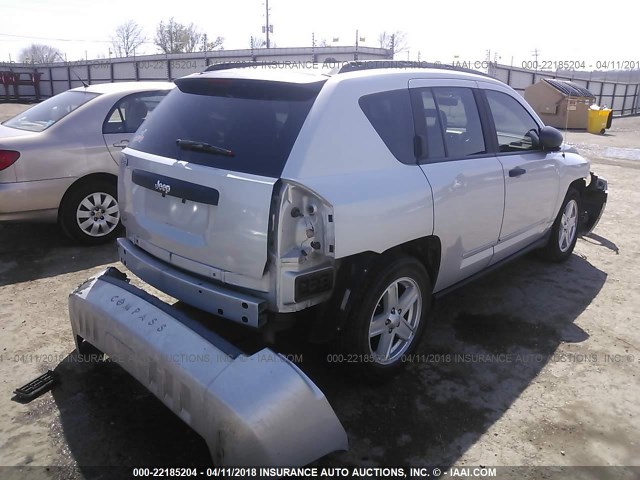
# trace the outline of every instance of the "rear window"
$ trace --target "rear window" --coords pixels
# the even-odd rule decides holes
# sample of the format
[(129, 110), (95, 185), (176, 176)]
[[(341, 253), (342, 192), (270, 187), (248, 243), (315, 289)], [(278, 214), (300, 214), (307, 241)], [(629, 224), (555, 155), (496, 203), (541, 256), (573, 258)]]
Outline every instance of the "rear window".
[(35, 132), (40, 132), (48, 128), (79, 107), (100, 94), (78, 91), (67, 91), (50, 98), (43, 102), (28, 109), (17, 116), (3, 123), (4, 126)]
[[(324, 82), (305, 84), (210, 78), (176, 80), (178, 88), (173, 91), (161, 102), (134, 137), (130, 148), (145, 152), (188, 162), (234, 171), (279, 178), (301, 128)], [(206, 151), (178, 146), (177, 141), (201, 143), (214, 148)], [(214, 154), (213, 149), (222, 149), (232, 152), (233, 156)]]

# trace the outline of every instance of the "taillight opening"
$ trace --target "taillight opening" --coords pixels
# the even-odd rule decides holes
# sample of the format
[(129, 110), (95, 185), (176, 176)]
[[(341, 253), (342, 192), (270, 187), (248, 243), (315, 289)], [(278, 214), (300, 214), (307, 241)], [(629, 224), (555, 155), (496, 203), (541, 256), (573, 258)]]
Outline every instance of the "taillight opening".
[(1, 171), (7, 168), (17, 161), (21, 154), (17, 151), (9, 150), (0, 150), (0, 171)]

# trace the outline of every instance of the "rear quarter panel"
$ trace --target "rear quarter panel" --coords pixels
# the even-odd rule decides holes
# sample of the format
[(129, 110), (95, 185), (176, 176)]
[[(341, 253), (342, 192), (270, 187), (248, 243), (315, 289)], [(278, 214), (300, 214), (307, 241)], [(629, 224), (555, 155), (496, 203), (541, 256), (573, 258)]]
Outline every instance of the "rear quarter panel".
[(398, 161), (388, 149), (360, 108), (357, 100), (364, 95), (380, 91), (406, 88), (407, 83), (384, 77), (377, 82), (354, 80), (350, 81), (330, 80), (320, 93), (299, 135), (282, 175), (286, 179), (299, 183), (313, 191), (334, 207), (336, 245), (335, 256), (341, 258), (366, 251), (381, 252), (398, 245), (433, 233), (433, 203), (430, 185), (418, 165), (406, 165)]

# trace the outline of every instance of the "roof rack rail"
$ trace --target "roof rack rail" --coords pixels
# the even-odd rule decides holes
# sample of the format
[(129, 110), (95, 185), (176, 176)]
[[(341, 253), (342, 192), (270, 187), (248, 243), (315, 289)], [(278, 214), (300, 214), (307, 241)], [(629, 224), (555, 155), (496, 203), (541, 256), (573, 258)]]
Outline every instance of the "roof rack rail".
[(342, 64), (331, 71), (331, 74), (336, 74), (373, 69), (397, 68), (400, 69), (437, 69), (457, 71), (475, 74), (490, 77), (487, 73), (467, 68), (446, 64), (421, 61), (383, 60), (366, 60), (362, 61), (350, 61)]

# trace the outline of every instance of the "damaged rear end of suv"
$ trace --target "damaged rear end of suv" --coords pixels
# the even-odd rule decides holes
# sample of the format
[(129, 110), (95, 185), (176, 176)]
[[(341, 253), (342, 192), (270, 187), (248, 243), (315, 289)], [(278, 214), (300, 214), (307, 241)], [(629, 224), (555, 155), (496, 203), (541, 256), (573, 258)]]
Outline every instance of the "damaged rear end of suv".
[[(330, 294), (334, 276), (331, 257), (317, 254), (330, 242), (331, 232), (326, 223), (331, 215), (330, 207), (307, 191), (279, 179), (300, 130), (326, 78), (296, 74), (269, 80), (250, 78), (227, 71), (222, 79), (210, 74), (177, 79), (175, 93), (140, 129), (124, 153), (119, 174), (119, 193), (127, 236), (118, 240), (121, 263), (142, 280), (181, 301), (222, 318), (256, 329), (265, 326), (268, 311), (293, 311), (323, 300), (318, 291)], [(70, 298), (70, 315), (79, 353), (96, 348), (111, 356), (207, 441), (215, 465), (304, 465), (333, 451), (347, 448), (347, 435), (323, 394), (295, 364), (267, 348), (248, 356), (207, 327), (130, 284), (126, 276), (113, 268), (83, 284)], [(278, 225), (275, 210), (286, 209), (290, 219), (297, 215), (295, 207), (313, 213), (313, 219), (305, 223), (303, 213), (295, 224)], [(310, 258), (306, 263), (299, 260), (305, 250)], [(196, 355), (197, 361), (174, 361)]]

